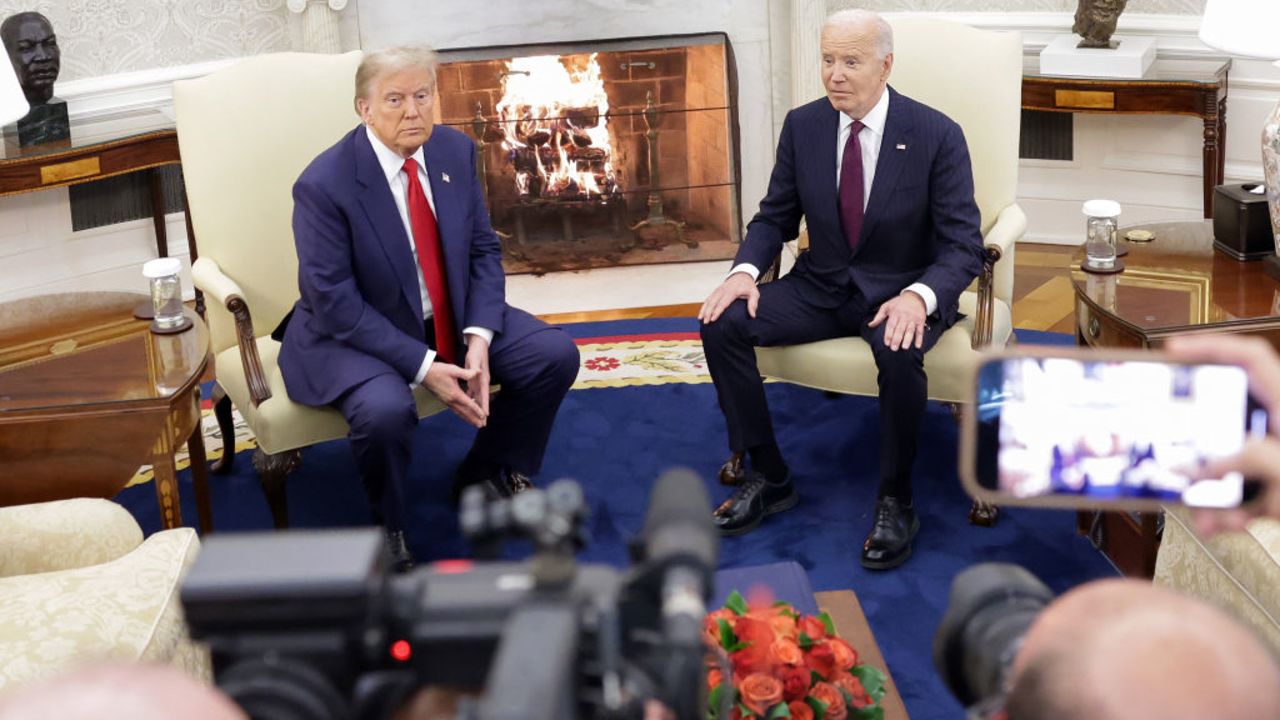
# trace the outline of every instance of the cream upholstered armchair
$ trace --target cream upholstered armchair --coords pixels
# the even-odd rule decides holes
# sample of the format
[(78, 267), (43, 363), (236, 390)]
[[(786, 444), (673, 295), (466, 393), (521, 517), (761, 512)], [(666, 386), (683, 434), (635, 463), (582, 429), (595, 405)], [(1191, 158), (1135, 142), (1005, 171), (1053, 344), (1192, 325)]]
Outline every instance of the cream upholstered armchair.
[(1280, 654), (1280, 520), (1265, 517), (1254, 519), (1243, 532), (1224, 533), (1209, 539), (1200, 538), (1192, 528), (1186, 508), (1165, 507), (1163, 533), (1156, 561), (1154, 582), (1202, 599), (1234, 615), (1269, 643)]
[[(912, 17), (891, 18), (894, 35), (894, 64), (889, 84), (902, 93), (944, 112), (962, 127), (970, 153), (986, 251), (985, 267), (974, 286), (960, 296), (960, 310), (966, 317), (944, 333), (924, 359), (930, 399), (955, 404), (967, 401), (966, 381), (981, 347), (1006, 345), (1012, 336), (1011, 313), (1015, 243), (1025, 231), (1026, 217), (1016, 202), (1023, 48), (1018, 33), (989, 32), (946, 21)], [(791, 346), (758, 348), (759, 371), (766, 377), (838, 393), (878, 396), (875, 363), (870, 349), (861, 338), (847, 337)], [(995, 508), (975, 505), (970, 519), (984, 525), (994, 521)]]
[[(353, 104), (355, 72), (362, 55), (358, 51), (340, 55), (285, 53), (255, 56), (204, 77), (175, 83), (173, 92), (189, 209), (200, 256), (192, 268), (195, 285), (208, 296), (208, 320), (216, 373), (215, 406), (225, 450), (214, 471), (229, 471), (235, 448), (231, 409), (233, 403), (256, 438), (255, 462), (277, 527), (287, 526), (284, 478), (300, 461), (300, 447), (347, 436), (348, 428), (337, 410), (304, 406), (289, 400), (277, 362), (280, 344), (269, 336), (298, 298), (297, 260), (292, 231), (292, 185), (308, 163), (359, 123)], [(444, 406), (424, 388), (414, 387), (420, 417), (440, 411)]]
[(201, 679), (211, 678), (209, 654), (189, 639), (178, 597), (180, 582), (200, 549), (194, 529), (180, 528), (156, 533), (145, 540), (138, 525), (127, 511), (112, 501), (100, 499), (74, 499), (0, 508), (0, 688), (38, 680), (83, 662), (104, 658), (174, 664)]

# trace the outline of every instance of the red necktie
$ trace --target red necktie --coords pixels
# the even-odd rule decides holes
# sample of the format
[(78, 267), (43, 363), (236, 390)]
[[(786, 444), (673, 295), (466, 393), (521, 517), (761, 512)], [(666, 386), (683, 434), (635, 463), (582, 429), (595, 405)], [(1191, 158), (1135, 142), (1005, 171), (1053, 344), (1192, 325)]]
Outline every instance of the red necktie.
[(861, 148), (858, 138), (859, 133), (865, 126), (859, 121), (854, 120), (844, 149), (840, 173), (839, 200), (840, 214), (848, 246), (852, 250), (856, 249), (859, 239), (864, 217), (863, 199), (864, 189), (864, 178)]
[(410, 222), (418, 260), (432, 306), (437, 354), (446, 362), (456, 362), (458, 358), (457, 349), (457, 336), (448, 291), (444, 263), (437, 222), (418, 177), (417, 164), (413, 158), (407, 158), (403, 167), (408, 179), (407, 193)]

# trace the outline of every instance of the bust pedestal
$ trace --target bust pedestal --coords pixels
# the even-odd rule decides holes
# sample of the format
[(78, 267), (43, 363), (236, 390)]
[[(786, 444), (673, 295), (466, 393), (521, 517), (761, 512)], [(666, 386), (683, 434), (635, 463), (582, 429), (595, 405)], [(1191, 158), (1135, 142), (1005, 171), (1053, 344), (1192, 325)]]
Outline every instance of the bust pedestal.
[(1141, 36), (1113, 36), (1114, 48), (1080, 48), (1075, 46), (1080, 41), (1078, 35), (1058, 35), (1040, 53), (1040, 71), (1043, 75), (1141, 79), (1156, 58), (1155, 38)]
[(69, 121), (66, 102), (53, 97), (50, 102), (32, 107), (27, 115), (20, 119), (13, 125), (5, 126), (4, 131), (5, 140), (12, 142), (14, 135), (20, 148), (58, 140), (66, 140), (70, 138)]

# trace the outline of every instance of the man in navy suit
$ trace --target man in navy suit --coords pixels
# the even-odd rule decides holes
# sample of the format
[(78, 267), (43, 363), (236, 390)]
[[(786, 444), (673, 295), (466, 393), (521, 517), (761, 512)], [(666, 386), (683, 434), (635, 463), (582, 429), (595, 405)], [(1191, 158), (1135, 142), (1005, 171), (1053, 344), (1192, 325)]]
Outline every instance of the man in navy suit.
[[(507, 304), (499, 241), (492, 229), (476, 169), (474, 144), (462, 132), (432, 124), (437, 58), (429, 48), (402, 47), (366, 55), (357, 72), (355, 104), (363, 123), (317, 157), (303, 172), (294, 186), (294, 226), (301, 296), (287, 322), (279, 362), (290, 398), (305, 405), (337, 407), (349, 423), (351, 444), (376, 513), (382, 518), (397, 566), (413, 564), (404, 541), (405, 482), (417, 418), (411, 385), (423, 385), (479, 433), (455, 480), (454, 500), (466, 485), (480, 483), (489, 495), (505, 496), (531, 487), (528, 476), (538, 471), (556, 412), (578, 371), (578, 352), (566, 334)], [(491, 399), (490, 381), (503, 386)]]
[[(893, 568), (908, 559), (918, 524), (912, 501), (910, 476), (927, 395), (923, 356), (956, 319), (958, 296), (982, 268), (982, 242), (968, 150), (960, 127), (944, 115), (898, 93), (887, 85), (893, 62), (891, 28), (878, 14), (850, 9), (830, 15), (821, 31), (822, 77), (828, 96), (790, 111), (783, 125), (770, 184), (727, 278), (707, 299), (699, 312), (707, 360), (726, 419), (731, 450), (748, 455), (751, 465), (738, 488), (714, 513), (722, 534), (739, 534), (754, 528), (766, 515), (792, 508), (798, 501), (787, 466), (776, 443), (754, 351), (755, 346), (786, 345), (857, 334), (870, 344), (877, 364), (881, 415), (880, 485), (874, 521), (861, 553), (862, 565), (876, 569)], [(797, 237), (801, 218), (806, 219), (810, 244), (787, 276), (757, 287), (758, 274), (773, 264), (785, 242)]]

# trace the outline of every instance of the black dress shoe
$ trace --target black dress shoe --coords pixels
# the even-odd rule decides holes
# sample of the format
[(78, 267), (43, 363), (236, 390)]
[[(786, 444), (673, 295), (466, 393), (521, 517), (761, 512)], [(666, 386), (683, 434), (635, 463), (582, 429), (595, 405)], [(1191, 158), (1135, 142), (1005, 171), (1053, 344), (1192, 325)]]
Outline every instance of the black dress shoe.
[(919, 521), (913, 506), (893, 497), (884, 497), (877, 502), (873, 526), (864, 544), (861, 554), (861, 565), (869, 569), (883, 570), (896, 567), (904, 563), (912, 554), (912, 542), (919, 529)]
[(459, 506), (462, 494), (469, 486), (478, 485), (483, 490), (486, 502), (510, 497), (517, 493), (532, 489), (534, 485), (530, 477), (520, 472), (502, 467), (497, 467), (483, 474), (473, 475), (460, 470), (455, 477), (451, 492), (451, 501), (455, 507)]
[(713, 521), (722, 536), (733, 536), (743, 534), (757, 527), (766, 516), (792, 508), (797, 504), (799, 499), (789, 476), (780, 483), (769, 482), (760, 472), (750, 470), (745, 473), (742, 483), (735, 490), (713, 513)]
[(385, 537), (391, 561), (391, 568), (394, 572), (401, 573), (406, 572), (414, 567), (414, 559), (407, 547), (404, 532), (385, 530)]

